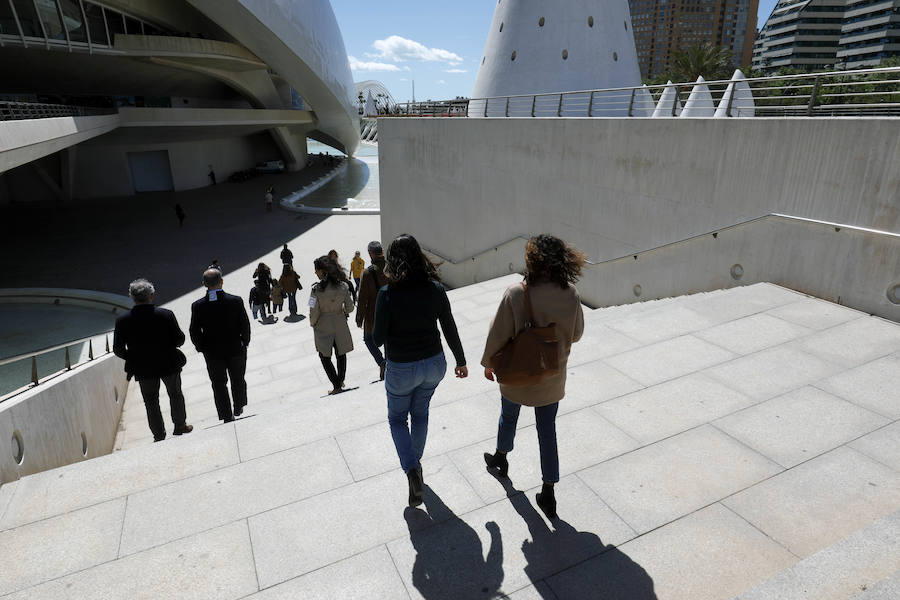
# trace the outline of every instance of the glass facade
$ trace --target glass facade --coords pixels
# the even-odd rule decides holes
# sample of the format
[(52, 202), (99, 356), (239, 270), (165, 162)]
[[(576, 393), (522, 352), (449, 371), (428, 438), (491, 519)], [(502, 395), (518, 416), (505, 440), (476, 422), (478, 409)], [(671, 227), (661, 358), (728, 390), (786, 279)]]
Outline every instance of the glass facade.
[(73, 47), (104, 46), (113, 46), (115, 34), (150, 35), (168, 35), (163, 29), (142, 20), (87, 0), (0, 0), (0, 34), (4, 44), (17, 41), (31, 44), (38, 40), (48, 45)]

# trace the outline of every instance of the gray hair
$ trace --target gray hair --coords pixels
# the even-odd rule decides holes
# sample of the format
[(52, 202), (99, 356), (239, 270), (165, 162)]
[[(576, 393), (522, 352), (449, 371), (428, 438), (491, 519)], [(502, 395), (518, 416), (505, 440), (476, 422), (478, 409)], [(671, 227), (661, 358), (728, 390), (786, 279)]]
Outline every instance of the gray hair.
[(383, 255), (383, 249), (382, 245), (379, 241), (375, 240), (370, 242), (367, 247), (368, 252), (373, 255)]
[(205, 271), (203, 275), (202, 281), (204, 286), (208, 288), (212, 288), (217, 286), (221, 284), (223, 280), (222, 274), (220, 270), (215, 268), (210, 268)]
[(131, 282), (129, 286), (129, 295), (134, 302), (139, 303), (149, 303), (155, 292), (155, 289), (152, 283), (145, 279), (140, 278)]

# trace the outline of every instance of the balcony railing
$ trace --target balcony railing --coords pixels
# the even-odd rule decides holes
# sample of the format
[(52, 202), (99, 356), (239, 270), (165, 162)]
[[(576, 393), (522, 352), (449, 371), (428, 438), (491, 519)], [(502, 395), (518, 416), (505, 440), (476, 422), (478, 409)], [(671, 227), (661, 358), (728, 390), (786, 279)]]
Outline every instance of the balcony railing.
[(446, 117), (702, 117), (859, 116), (900, 116), (900, 67), (893, 67), (754, 78), (745, 78), (738, 70), (731, 80), (698, 81), (648, 86), (603, 89), (398, 104), (393, 114), (385, 116)]
[(115, 114), (118, 110), (114, 108), (100, 108), (55, 104), (32, 103), (26, 102), (10, 102), (0, 101), (0, 121), (35, 119), (75, 116), (89, 116)]

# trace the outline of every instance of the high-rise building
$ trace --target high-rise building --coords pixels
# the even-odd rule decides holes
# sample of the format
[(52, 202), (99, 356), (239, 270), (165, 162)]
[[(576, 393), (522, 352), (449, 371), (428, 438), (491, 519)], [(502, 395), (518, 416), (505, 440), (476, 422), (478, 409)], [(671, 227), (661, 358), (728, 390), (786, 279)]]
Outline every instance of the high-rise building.
[(791, 67), (806, 70), (815, 70), (835, 68), (856, 68), (876, 66), (887, 57), (900, 55), (900, 0), (780, 0), (761, 31), (754, 48), (753, 57), (753, 68), (770, 72), (782, 67)]
[(662, 75), (669, 69), (675, 51), (695, 44), (707, 42), (713, 45), (722, 47), (731, 52), (735, 66), (747, 65), (751, 61), (757, 21), (758, 0), (629, 0), (634, 31), (635, 42), (642, 76), (652, 78)]

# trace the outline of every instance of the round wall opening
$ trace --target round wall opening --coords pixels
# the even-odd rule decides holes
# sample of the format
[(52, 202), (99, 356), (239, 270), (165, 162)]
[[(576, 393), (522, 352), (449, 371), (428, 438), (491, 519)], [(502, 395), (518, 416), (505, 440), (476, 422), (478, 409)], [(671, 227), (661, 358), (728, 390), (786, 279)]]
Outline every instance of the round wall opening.
[(515, 50), (514, 50), (511, 55), (511, 61), (515, 61), (516, 59), (517, 54)]
[(543, 17), (541, 17), (538, 22), (539, 26), (539, 27), (543, 27), (545, 24), (545, 18)]
[(623, 21), (623, 25), (626, 31), (628, 29), (627, 25), (627, 21)]
[(568, 56), (568, 52), (567, 49), (563, 49), (562, 52), (562, 58), (563, 60), (567, 60)]
[(589, 27), (593, 27), (594, 25), (594, 20), (593, 16), (589, 16), (588, 19), (588, 25)]
[(893, 284), (888, 288), (887, 293), (887, 297), (891, 303), (896, 305), (900, 305), (900, 282), (898, 282)]
[(617, 58), (617, 53), (615, 52), (613, 52), (613, 57), (614, 61), (617, 61), (618, 57)]
[(114, 387), (114, 399), (115, 403), (118, 403), (119, 401), (119, 393), (117, 387)]
[(83, 456), (87, 457), (88, 451), (88, 444), (86, 435), (84, 432), (81, 433), (82, 451)]
[(502, 32), (504, 27), (504, 23), (502, 21), (499, 28), (499, 32)]
[(740, 280), (744, 273), (744, 268), (739, 264), (734, 264), (730, 270), (731, 277), (735, 280)]
[(514, 272), (515, 268), (513, 263), (511, 261), (508, 265), (508, 268), (509, 272)]
[(642, 289), (641, 285), (637, 284), (633, 286), (633, 292), (636, 297), (640, 297), (642, 294)]
[(485, 62), (486, 57), (483, 57), (481, 65), (482, 63), (482, 66)]
[(12, 455), (15, 461), (18, 465), (22, 465), (24, 460), (24, 445), (21, 434), (18, 430), (14, 430), (11, 442)]

